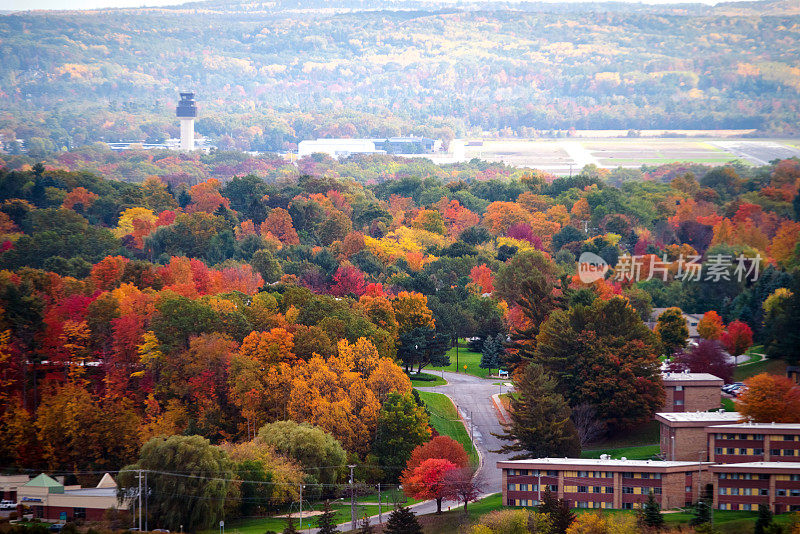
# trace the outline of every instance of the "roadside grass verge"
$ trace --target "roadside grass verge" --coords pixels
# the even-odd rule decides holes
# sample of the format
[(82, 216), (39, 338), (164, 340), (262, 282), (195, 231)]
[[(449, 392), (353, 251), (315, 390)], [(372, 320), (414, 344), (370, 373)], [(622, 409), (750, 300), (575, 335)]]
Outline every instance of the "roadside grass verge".
[(439, 434), (448, 436), (457, 441), (462, 445), (467, 452), (472, 466), (477, 467), (479, 461), (477, 452), (473, 446), (468, 432), (464, 425), (459, 418), (455, 407), (449, 397), (445, 395), (431, 392), (419, 391), (420, 398), (425, 404), (430, 414), (430, 419), (431, 425)]
[(406, 375), (411, 379), (412, 387), (433, 387), (447, 384), (447, 381), (440, 376), (429, 373), (414, 373)]

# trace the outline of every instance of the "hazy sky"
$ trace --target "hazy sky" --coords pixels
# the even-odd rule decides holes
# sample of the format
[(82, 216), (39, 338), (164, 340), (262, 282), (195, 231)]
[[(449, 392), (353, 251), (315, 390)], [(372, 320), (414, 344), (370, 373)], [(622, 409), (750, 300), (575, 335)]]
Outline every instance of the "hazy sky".
[[(131, 7), (173, 5), (183, 3), (188, 0), (0, 0), (0, 10), (58, 9), (90, 9), (112, 7)], [(656, 4), (663, 3), (674, 3), (687, 2), (687, 0), (616, 0), (624, 2)], [(693, 3), (716, 4), (720, 0), (689, 0)], [(572, 1), (592, 1), (590, 0), (568, 0)]]

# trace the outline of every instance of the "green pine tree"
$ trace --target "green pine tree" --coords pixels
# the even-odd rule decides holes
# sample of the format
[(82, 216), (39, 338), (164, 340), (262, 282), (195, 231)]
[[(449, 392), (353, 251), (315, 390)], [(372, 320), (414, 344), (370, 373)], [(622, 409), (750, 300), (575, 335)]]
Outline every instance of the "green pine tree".
[(756, 521), (754, 530), (754, 534), (766, 534), (767, 530), (772, 523), (773, 515), (768, 505), (763, 503), (759, 504), (758, 511), (758, 516)]
[(706, 500), (699, 500), (695, 505), (692, 519), (689, 521), (690, 526), (696, 526), (701, 525), (706, 523), (710, 523), (711, 519), (711, 509), (709, 505)]
[(505, 427), (505, 434), (495, 435), (501, 439), (513, 443), (503, 446), (498, 452), (504, 453), (513, 452), (520, 453), (510, 458), (514, 460), (519, 459), (549, 457), (576, 457), (580, 455), (579, 437), (571, 418), (571, 410), (561, 394), (556, 392), (556, 383), (539, 364), (528, 364), (521, 378), (516, 385), (517, 395), (511, 399), (511, 423)]
[(495, 339), (488, 335), (483, 342), (481, 359), (479, 365), (480, 369), (491, 369), (496, 366), (497, 358), (497, 349)]
[(383, 534), (423, 534), (422, 529), (414, 513), (407, 507), (400, 506), (392, 512), (387, 523)]
[(664, 519), (660, 510), (660, 506), (656, 500), (652, 491), (648, 494), (648, 499), (644, 505), (642, 520), (643, 523), (648, 526), (654, 528), (661, 528), (664, 524)]
[(317, 526), (319, 534), (335, 534), (341, 532), (336, 528), (335, 517), (335, 512), (331, 509), (329, 501), (325, 500), (323, 507), (323, 513), (317, 518)]
[(571, 525), (575, 520), (575, 515), (571, 510), (566, 500), (562, 499), (558, 499), (557, 503), (553, 511), (549, 515), (553, 529), (553, 534), (565, 534)]

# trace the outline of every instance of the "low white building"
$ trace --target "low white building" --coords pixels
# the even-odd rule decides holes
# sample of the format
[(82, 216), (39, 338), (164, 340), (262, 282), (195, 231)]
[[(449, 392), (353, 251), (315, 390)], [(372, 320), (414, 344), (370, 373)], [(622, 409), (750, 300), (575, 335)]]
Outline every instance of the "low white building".
[(298, 156), (302, 157), (317, 153), (324, 153), (336, 158), (346, 157), (352, 154), (361, 153), (381, 153), (385, 152), (381, 150), (376, 150), (375, 143), (369, 139), (351, 139), (336, 138), (332, 139), (303, 140), (298, 145)]

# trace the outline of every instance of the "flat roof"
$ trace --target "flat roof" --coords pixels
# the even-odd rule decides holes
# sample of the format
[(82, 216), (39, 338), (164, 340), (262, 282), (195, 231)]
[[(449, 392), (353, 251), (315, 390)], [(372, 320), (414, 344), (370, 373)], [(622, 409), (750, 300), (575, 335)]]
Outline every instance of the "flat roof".
[(662, 381), (715, 381), (724, 382), (723, 379), (708, 373), (692, 373), (670, 372), (662, 372)]
[(708, 423), (723, 422), (737, 422), (741, 420), (741, 414), (738, 412), (707, 412), (660, 412), (655, 414), (656, 419), (669, 425), (674, 424), (679, 425), (696, 423), (700, 426), (707, 426)]
[(796, 423), (758, 423), (742, 422), (744, 423), (732, 424), (714, 425), (707, 427), (710, 431), (729, 430), (746, 430), (757, 431), (761, 433), (768, 433), (785, 431), (800, 432), (800, 424)]
[(696, 467), (701, 463), (708, 465), (713, 464), (710, 462), (645, 460), (601, 459), (563, 458), (538, 458), (540, 459), (499, 461), (496, 466), (500, 467), (515, 468), (516, 466), (533, 465), (546, 465), (570, 467), (575, 466), (582, 466), (602, 468), (648, 468), (655, 467), (659, 468), (682, 467)]
[(718, 470), (741, 471), (753, 470), (757, 471), (761, 470), (782, 471), (800, 473), (800, 462), (744, 462), (746, 463), (724, 464), (719, 464), (712, 466), (712, 470)]

